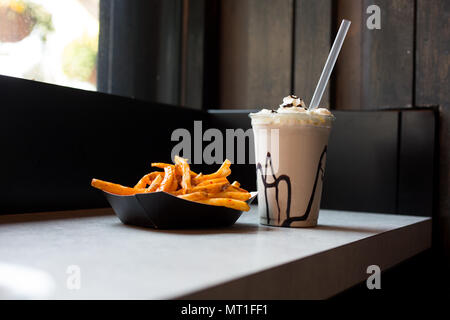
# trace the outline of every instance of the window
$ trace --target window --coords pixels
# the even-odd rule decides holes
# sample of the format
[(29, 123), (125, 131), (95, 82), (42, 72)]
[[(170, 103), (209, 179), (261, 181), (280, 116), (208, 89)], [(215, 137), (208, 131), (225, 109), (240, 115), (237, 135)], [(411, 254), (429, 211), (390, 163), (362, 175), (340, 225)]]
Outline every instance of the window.
[(89, 90), (97, 90), (97, 61), (99, 30), (99, 0), (0, 0), (0, 74)]
[(126, 96), (149, 101), (200, 108), (202, 104), (205, 0), (132, 0), (0, 0), (0, 75), (4, 75), (23, 78), (77, 88)]

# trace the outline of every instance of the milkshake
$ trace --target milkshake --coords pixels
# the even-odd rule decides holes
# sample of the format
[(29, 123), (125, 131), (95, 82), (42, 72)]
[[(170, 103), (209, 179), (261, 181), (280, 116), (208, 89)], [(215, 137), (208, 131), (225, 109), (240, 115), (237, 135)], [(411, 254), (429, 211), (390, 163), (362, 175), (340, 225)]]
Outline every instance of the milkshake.
[(326, 108), (317, 108), (309, 111), (302, 100), (295, 96), (289, 96), (284, 98), (282, 103), (277, 110), (270, 110), (264, 109), (259, 112), (250, 114), (254, 134), (258, 197), (258, 207), (261, 224), (276, 226), (293, 227), (312, 227), (317, 225), (325, 166), (328, 140), (334, 116)]

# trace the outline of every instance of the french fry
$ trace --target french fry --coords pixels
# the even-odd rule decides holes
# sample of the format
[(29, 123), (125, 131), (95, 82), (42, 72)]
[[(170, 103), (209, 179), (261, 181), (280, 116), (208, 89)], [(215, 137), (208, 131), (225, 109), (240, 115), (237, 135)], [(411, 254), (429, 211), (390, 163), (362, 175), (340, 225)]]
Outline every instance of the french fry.
[(168, 166), (172, 166), (172, 167), (175, 165), (166, 163), (161, 163), (157, 162), (159, 163), (151, 163), (151, 167), (156, 167), (162, 169), (163, 169)]
[[(195, 176), (194, 177), (193, 182), (199, 180), (200, 180), (200, 179), (203, 175), (201, 172)], [(192, 174), (192, 171), (191, 172)]]
[(230, 166), (231, 164), (230, 160), (226, 159), (218, 170), (214, 173), (200, 176), (201, 177), (196, 177), (193, 179), (195, 184), (197, 184), (205, 180), (208, 180), (217, 178), (226, 177), (231, 174)]
[(185, 200), (216, 206), (223, 206), (242, 211), (248, 211), (249, 207), (246, 201), (251, 197), (250, 193), (241, 187), (239, 182), (234, 181), (231, 185), (227, 178), (231, 173), (230, 167), (231, 163), (227, 158), (216, 172), (209, 174), (196, 173), (191, 170), (187, 159), (175, 155), (173, 164), (157, 162), (151, 164), (152, 167), (163, 169), (165, 171), (155, 171), (148, 173), (141, 178), (133, 188), (97, 179), (92, 179), (91, 185), (96, 188), (118, 195), (133, 195), (137, 193), (166, 192)]
[(157, 190), (158, 191), (170, 191), (170, 187), (171, 189), (173, 182), (174, 177), (175, 179), (175, 168), (172, 166), (167, 166), (163, 169), (165, 173), (164, 178)]
[(174, 192), (178, 189), (179, 183), (177, 177), (176, 175), (173, 180), (172, 185), (169, 191), (166, 191), (171, 193)]
[(231, 185), (238, 188), (240, 187), (240, 183), (238, 181), (234, 181)]
[(161, 175), (165, 173), (162, 172), (151, 172), (142, 177), (139, 181), (134, 187), (136, 189), (146, 188), (148, 184), (149, 185), (150, 185), (157, 175)]
[(163, 177), (162, 175), (158, 175), (152, 182), (148, 188), (146, 189), (146, 193), (153, 192), (155, 192), (159, 187), (163, 179)]
[(144, 176), (139, 180), (139, 181), (134, 187), (134, 189), (145, 188), (146, 188), (146, 187), (149, 182), (149, 174), (148, 174)]
[[(151, 163), (151, 166), (154, 167), (160, 168), (163, 169), (166, 167), (171, 166), (171, 167), (175, 167), (175, 165), (174, 164), (162, 163)], [(192, 171), (191, 170), (190, 175), (195, 177), (196, 175), (197, 177), (197, 173), (196, 173)], [(177, 155), (176, 157), (178, 157)]]
[(176, 166), (178, 166), (181, 170), (181, 174), (182, 178), (180, 184), (184, 194), (188, 193), (191, 188), (191, 177), (189, 163), (188, 165), (187, 160), (178, 156), (175, 156), (174, 161), (175, 159)]
[(249, 199), (250, 199), (251, 195), (250, 193), (241, 192), (225, 191), (226, 192), (212, 193), (208, 193), (208, 197), (211, 198), (228, 198), (245, 201)]
[(248, 193), (248, 191), (244, 189), (239, 187), (240, 184), (239, 183), (235, 183), (236, 181), (228, 187), (225, 191), (237, 192), (241, 192)]
[(178, 195), (178, 197), (187, 200), (194, 201), (203, 200), (208, 198), (208, 194), (205, 192), (193, 192), (193, 193)]
[(137, 189), (128, 187), (113, 183), (97, 179), (92, 179), (91, 184), (94, 187), (99, 189), (113, 194), (122, 195), (133, 195), (137, 193), (144, 193), (146, 189)]
[(176, 196), (183, 195), (182, 192), (184, 190), (180, 189), (179, 190), (168, 192), (171, 194)]
[(217, 183), (208, 185), (192, 187), (191, 192), (204, 191), (210, 193), (216, 193), (224, 191), (229, 185), (229, 183), (227, 182), (220, 182), (222, 183)]
[(190, 173), (191, 177), (195, 177), (199, 175), (199, 174), (196, 173), (191, 170), (190, 169)]
[(201, 186), (213, 184), (218, 183), (229, 183), (227, 179), (228, 178), (215, 178), (217, 179), (212, 179), (203, 181), (198, 184), (197, 185), (197, 186)]
[(216, 206), (223, 206), (241, 211), (247, 211), (250, 209), (249, 205), (245, 202), (241, 200), (238, 200), (226, 198), (208, 198), (210, 199), (201, 200), (197, 200), (197, 202)]

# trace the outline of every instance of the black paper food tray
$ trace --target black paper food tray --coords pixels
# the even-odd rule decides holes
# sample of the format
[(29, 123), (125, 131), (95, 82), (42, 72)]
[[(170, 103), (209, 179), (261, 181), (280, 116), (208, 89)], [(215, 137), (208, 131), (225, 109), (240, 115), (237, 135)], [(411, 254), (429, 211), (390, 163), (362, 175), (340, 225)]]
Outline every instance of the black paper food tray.
[[(231, 226), (236, 222), (243, 212), (226, 207), (209, 205), (186, 200), (177, 197), (165, 192), (157, 192), (131, 195), (127, 196), (117, 195), (103, 191), (109, 203), (122, 223), (129, 225), (162, 229), (210, 228)], [(250, 200), (245, 201), (249, 204), (253, 201), (258, 193), (252, 191)]]

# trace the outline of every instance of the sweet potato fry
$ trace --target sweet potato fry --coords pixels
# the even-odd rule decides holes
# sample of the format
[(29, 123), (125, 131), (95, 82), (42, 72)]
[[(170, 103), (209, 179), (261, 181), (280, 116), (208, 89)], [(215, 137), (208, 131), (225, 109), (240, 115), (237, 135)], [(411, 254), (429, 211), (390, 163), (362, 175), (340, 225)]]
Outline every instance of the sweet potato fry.
[(140, 179), (139, 182), (133, 187), (138, 189), (145, 188), (148, 186), (146, 185), (150, 185), (157, 175), (162, 175), (165, 173), (161, 172), (156, 172), (156, 171), (147, 174)]
[(229, 183), (227, 182), (220, 182), (222, 183), (217, 183), (208, 185), (198, 186), (192, 188), (191, 191), (192, 192), (204, 191), (210, 193), (216, 193), (224, 191), (229, 185)]
[(146, 188), (146, 187), (149, 182), (149, 174), (148, 174), (144, 176), (143, 176), (134, 187), (135, 189), (142, 188)]
[[(193, 179), (192, 180), (193, 183), (198, 183), (195, 181), (199, 181), (200, 179), (203, 175), (201, 172), (199, 174), (195, 175)], [(192, 174), (192, 171), (191, 172)]]
[(238, 188), (240, 187), (240, 183), (238, 181), (234, 181), (231, 185)]
[(174, 166), (173, 164), (165, 163), (161, 163), (157, 162), (159, 163), (151, 163), (151, 167), (155, 167), (163, 169), (168, 166)]
[(203, 181), (198, 184), (197, 186), (203, 186), (218, 183), (229, 183), (227, 179), (228, 178), (215, 178), (217, 179), (212, 179)]
[(182, 192), (183, 190), (181, 189), (177, 189), (179, 190), (168, 192), (171, 194), (176, 196), (183, 195)]
[[(152, 163), (151, 166), (154, 167), (160, 168), (163, 169), (168, 166), (175, 167), (175, 165), (174, 164), (162, 163)], [(196, 175), (197, 177), (197, 173), (196, 173), (192, 171), (191, 170), (190, 175), (195, 177)], [(181, 175), (181, 172), (178, 173)]]
[(179, 182), (176, 176), (175, 176), (173, 180), (171, 188), (166, 192), (174, 192), (178, 189), (179, 185)]
[(163, 169), (165, 173), (164, 178), (157, 190), (158, 191), (164, 191), (168, 192), (172, 186), (173, 182), (173, 179), (175, 179), (175, 170), (174, 166), (167, 166)]
[(194, 201), (203, 200), (208, 198), (208, 196), (206, 192), (193, 192), (195, 193), (184, 194), (182, 195), (178, 195), (178, 197), (187, 200)]
[(94, 187), (99, 189), (113, 194), (122, 195), (133, 195), (137, 193), (144, 193), (146, 189), (137, 189), (128, 187), (113, 183), (97, 179), (92, 179), (91, 184)]
[(230, 166), (231, 164), (230, 160), (226, 159), (219, 169), (215, 173), (199, 176), (201, 177), (196, 177), (193, 179), (195, 184), (197, 184), (205, 180), (215, 179), (216, 178), (226, 177), (231, 174)]
[(228, 198), (245, 201), (249, 199), (251, 196), (251, 194), (249, 193), (242, 192), (224, 191), (226, 192), (212, 193), (208, 193), (208, 198)]
[(173, 164), (157, 162), (151, 164), (152, 167), (163, 169), (165, 171), (153, 171), (143, 176), (136, 184), (133, 188), (96, 179), (93, 179), (91, 183), (93, 187), (118, 195), (133, 195), (137, 193), (147, 193), (159, 191), (167, 192), (182, 199), (215, 206), (223, 206), (242, 211), (248, 211), (249, 207), (246, 201), (251, 197), (250, 193), (240, 187), (240, 182), (234, 181), (231, 185), (227, 178), (231, 173), (230, 167), (231, 163), (227, 158), (216, 172), (209, 174), (196, 173), (191, 170), (187, 159), (175, 155)]
[(185, 194), (188, 193), (191, 188), (191, 177), (189, 163), (188, 165), (187, 160), (178, 156), (175, 156), (174, 160), (176, 164), (181, 170), (182, 179), (180, 184), (182, 189), (184, 190), (181, 192)]
[(151, 183), (149, 187), (146, 189), (146, 193), (151, 192), (155, 192), (159, 187), (163, 179), (163, 177), (162, 175), (158, 175)]
[(249, 205), (245, 202), (241, 200), (238, 200), (226, 198), (208, 198), (210, 199), (201, 200), (197, 200), (197, 202), (216, 206), (223, 206), (227, 207), (241, 211), (247, 211), (250, 209)]
[(248, 193), (248, 191), (236, 185), (240, 185), (239, 183), (235, 184), (236, 181), (228, 187), (225, 191), (235, 192), (239, 192)]

